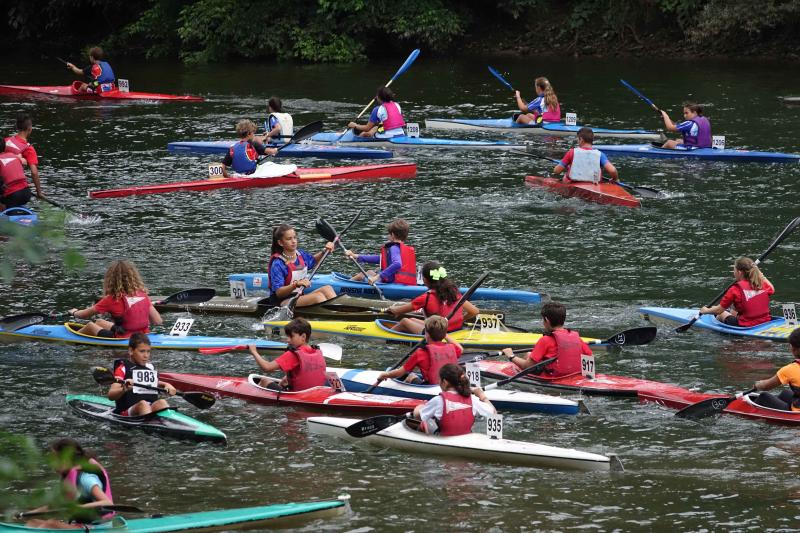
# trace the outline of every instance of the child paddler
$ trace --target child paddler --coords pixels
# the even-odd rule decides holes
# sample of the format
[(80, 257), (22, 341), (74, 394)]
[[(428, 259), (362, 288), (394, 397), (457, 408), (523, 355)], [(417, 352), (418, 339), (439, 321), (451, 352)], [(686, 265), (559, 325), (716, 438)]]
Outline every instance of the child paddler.
[(73, 308), (68, 312), (76, 318), (87, 319), (99, 314), (109, 313), (113, 321), (99, 319), (84, 325), (78, 332), (88, 335), (111, 338), (128, 338), (134, 333), (147, 333), (151, 323), (158, 325), (162, 323), (162, 318), (149, 299), (146, 287), (135, 265), (129, 261), (115, 261), (107, 268), (103, 283), (103, 298), (90, 307), (80, 310)]
[[(699, 310), (699, 314), (714, 314), (719, 321), (731, 326), (750, 327), (771, 321), (770, 306), (770, 297), (775, 291), (774, 287), (763, 274), (753, 260), (747, 257), (738, 257), (733, 266), (733, 274), (736, 281), (724, 295), (719, 304), (711, 307), (704, 306)], [(734, 312), (728, 311), (732, 305)]]
[(558, 175), (567, 170), (566, 174), (562, 180), (566, 182), (574, 181), (600, 183), (604, 169), (612, 181), (618, 181), (618, 174), (617, 170), (604, 153), (599, 150), (593, 148), (594, 135), (592, 129), (587, 127), (582, 127), (577, 133), (578, 147), (569, 149), (559, 164), (554, 167), (553, 174)]
[(668, 140), (663, 143), (662, 148), (674, 149), (678, 147), (689, 148), (710, 148), (712, 144), (711, 126), (709, 121), (703, 114), (703, 107), (695, 103), (690, 102), (683, 104), (683, 115), (685, 120), (677, 124), (673, 123), (666, 111), (662, 110), (661, 112), (665, 127), (668, 131), (682, 133), (682, 140)]
[[(309, 270), (313, 268), (326, 251), (331, 252), (335, 245), (331, 242), (326, 243), (325, 249), (313, 255), (304, 250), (298, 248), (298, 241), (295, 229), (291, 225), (282, 224), (274, 228), (271, 249), (271, 254), (268, 266), (270, 292), (269, 303), (274, 306), (285, 305), (293, 292), (302, 287), (309, 287), (311, 283), (307, 278)], [(326, 285), (312, 292), (303, 294), (298, 298), (297, 305), (302, 306), (311, 305), (324, 302), (336, 296), (335, 290), (331, 286)]]
[(543, 122), (559, 122), (561, 118), (560, 104), (551, 84), (546, 77), (539, 77), (535, 79), (534, 86), (537, 97), (526, 104), (522, 98), (520, 91), (515, 91), (515, 99), (518, 107), (521, 113), (516, 116), (516, 122), (523, 124), (539, 124)]
[[(16, 135), (4, 138), (4, 147), (1, 153), (17, 155), (20, 163), (28, 166), (35, 189), (35, 195), (42, 200), (45, 196), (42, 191), (40, 176), (38, 169), (39, 161), (35, 148), (30, 144), (29, 139), (33, 129), (31, 116), (26, 113), (19, 113), (16, 119)], [(20, 207), (26, 204), (31, 198), (32, 194), (24, 174), (20, 175), (20, 168), (14, 163), (6, 170), (6, 164), (1, 163), (3, 176), (2, 183), (6, 185), (4, 191), (0, 195), (0, 204), (7, 207)], [(5, 173), (9, 174), (7, 183)]]
[(455, 436), (471, 433), (476, 416), (487, 417), (496, 414), (496, 410), (480, 387), (471, 388), (463, 367), (456, 364), (445, 364), (439, 371), (440, 384), (442, 391), (439, 395), (416, 407), (414, 411), (414, 416), (421, 421), (420, 430), (424, 432), (444, 436)]
[(223, 176), (230, 177), (227, 168), (231, 166), (236, 173), (246, 175), (254, 173), (257, 169), (258, 157), (261, 155), (274, 155), (278, 152), (276, 148), (265, 147), (260, 141), (255, 138), (256, 126), (251, 120), (244, 119), (237, 122), (236, 127), (236, 132), (239, 139), (229, 150), (222, 161), (223, 167)]
[(292, 118), (290, 114), (284, 112), (281, 99), (277, 96), (273, 96), (268, 99), (267, 105), (268, 117), (264, 124), (266, 134), (261, 137), (260, 141), (265, 144), (274, 143), (287, 140), (292, 136), (294, 131)]
[(578, 332), (564, 328), (566, 316), (566, 308), (563, 304), (556, 302), (547, 302), (542, 306), (541, 313), (544, 329), (544, 333), (527, 357), (516, 357), (510, 348), (505, 348), (502, 353), (508, 357), (510, 361), (522, 369), (527, 368), (543, 360), (557, 356), (556, 361), (546, 366), (542, 371), (536, 373), (551, 378), (567, 376), (581, 372), (581, 355), (593, 356), (590, 347), (580, 337)]
[(6, 144), (0, 154), (0, 210), (13, 207), (22, 207), (31, 199), (32, 195), (23, 166), (27, 165), (27, 161), (22, 155), (7, 144)]
[(403, 127), (406, 124), (401, 111), (399, 104), (396, 103), (394, 93), (387, 87), (383, 86), (378, 89), (375, 98), (379, 105), (372, 109), (368, 122), (364, 125), (359, 125), (353, 121), (348, 124), (348, 128), (353, 129), (355, 133), (362, 137), (388, 138), (405, 135)]
[(800, 411), (800, 329), (795, 329), (789, 336), (789, 345), (791, 354), (794, 358), (793, 362), (779, 369), (775, 375), (767, 379), (757, 381), (754, 386), (757, 391), (767, 391), (783, 385), (788, 385), (790, 388), (783, 390), (777, 397), (767, 392), (761, 392), (754, 403), (770, 408), (789, 411)]
[(137, 386), (139, 385), (158, 386), (166, 389), (168, 394), (173, 397), (176, 393), (176, 389), (171, 385), (158, 379), (158, 374), (150, 360), (151, 354), (151, 346), (149, 338), (144, 333), (135, 333), (129, 338), (128, 353), (128, 359), (119, 359), (114, 362), (113, 376), (118, 380), (110, 386), (107, 398), (116, 402), (115, 413), (125, 416), (142, 416), (169, 408), (168, 402), (164, 399), (159, 399), (157, 391)]
[(111, 91), (116, 89), (114, 72), (108, 62), (104, 61), (104, 53), (101, 47), (95, 46), (90, 49), (88, 54), (90, 65), (82, 69), (69, 62), (66, 63), (67, 69), (79, 76), (85, 76), (89, 81), (86, 83), (80, 83), (76, 88), (78, 92), (99, 93)]
[[(381, 247), (380, 254), (372, 255), (355, 253), (351, 250), (347, 250), (346, 255), (362, 263), (377, 264), (381, 270), (377, 273), (371, 269), (367, 271), (369, 283), (398, 283), (406, 285), (416, 285), (416, 259), (415, 248), (406, 244), (410, 227), (407, 221), (401, 218), (393, 220), (387, 227), (388, 235), (388, 242)], [(359, 272), (353, 276), (351, 280), (363, 281), (365, 276)]]
[(393, 370), (381, 373), (378, 377), (379, 381), (397, 378), (409, 373), (405, 381), (410, 383), (421, 382), (417, 374), (411, 373), (417, 367), (422, 375), (422, 383), (438, 385), (440, 381), (439, 370), (448, 363), (457, 363), (458, 359), (463, 352), (463, 347), (447, 334), (448, 322), (446, 318), (438, 315), (432, 315), (424, 321), (426, 345), (413, 353), (403, 366)]
[(285, 376), (276, 387), (275, 381), (269, 381), (263, 385), (274, 390), (302, 391), (313, 387), (326, 385), (326, 362), (319, 348), (309, 345), (312, 329), (310, 323), (302, 318), (295, 318), (287, 324), (284, 329), (288, 342), (287, 351), (272, 361), (265, 360), (258, 352), (255, 345), (248, 346), (250, 352), (261, 369), (265, 372), (283, 371)]
[[(396, 304), (388, 308), (389, 312), (396, 316), (421, 310), (424, 316), (439, 315), (447, 318), (461, 297), (458, 287), (452, 280), (447, 277), (447, 271), (437, 261), (429, 261), (424, 264), (422, 270), (423, 283), (430, 289), (408, 303)], [(459, 310), (454, 316), (449, 319), (448, 333), (462, 328), (465, 319), (470, 320), (479, 314), (478, 308), (466, 300)], [(400, 320), (392, 329), (398, 331), (419, 334), (424, 331), (424, 323), (421, 319), (406, 317)]]

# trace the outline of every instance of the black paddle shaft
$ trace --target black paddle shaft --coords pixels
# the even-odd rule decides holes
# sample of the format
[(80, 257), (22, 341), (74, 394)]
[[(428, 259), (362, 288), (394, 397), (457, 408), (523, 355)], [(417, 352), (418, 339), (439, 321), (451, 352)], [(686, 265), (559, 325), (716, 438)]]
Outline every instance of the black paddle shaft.
[[(317, 230), (320, 235), (329, 240), (336, 242), (346, 255), (347, 249), (338, 237), (336, 239), (337, 233), (333, 227), (323, 218), (319, 218), (316, 224)], [(380, 287), (370, 282), (368, 274), (355, 257), (350, 258), (364, 276), (366, 281), (374, 287), (380, 299), (384, 300), (386, 299)]]

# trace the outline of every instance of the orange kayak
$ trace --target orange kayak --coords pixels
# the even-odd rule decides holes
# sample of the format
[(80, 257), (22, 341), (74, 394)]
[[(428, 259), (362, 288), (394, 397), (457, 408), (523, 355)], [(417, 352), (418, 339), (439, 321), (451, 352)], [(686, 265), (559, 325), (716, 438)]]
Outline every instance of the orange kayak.
[(577, 197), (592, 202), (608, 205), (613, 205), (636, 208), (641, 207), (641, 201), (616, 183), (604, 181), (598, 184), (587, 182), (564, 182), (558, 179), (536, 176), (526, 176), (525, 180), (528, 185), (543, 187), (555, 193), (565, 197)]

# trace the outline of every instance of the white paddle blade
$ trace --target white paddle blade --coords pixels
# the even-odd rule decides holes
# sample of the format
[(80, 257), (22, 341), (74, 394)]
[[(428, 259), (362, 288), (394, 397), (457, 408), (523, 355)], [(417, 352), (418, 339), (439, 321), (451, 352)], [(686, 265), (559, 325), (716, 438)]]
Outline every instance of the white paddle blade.
[(337, 361), (341, 361), (343, 352), (341, 346), (335, 344), (329, 343), (320, 343), (319, 348), (322, 352), (323, 356), (329, 359)]

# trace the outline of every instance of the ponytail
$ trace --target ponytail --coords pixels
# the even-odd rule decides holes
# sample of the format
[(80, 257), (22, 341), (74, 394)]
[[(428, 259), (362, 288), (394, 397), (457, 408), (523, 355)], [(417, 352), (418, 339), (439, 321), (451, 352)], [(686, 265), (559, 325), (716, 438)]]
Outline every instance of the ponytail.
[(471, 386), (463, 367), (453, 363), (448, 363), (440, 368), (439, 374), (440, 380), (445, 380), (455, 388), (457, 393), (462, 396), (467, 397), (471, 396)]
[(424, 264), (422, 270), (423, 278), (427, 281), (428, 285), (434, 292), (439, 301), (445, 304), (454, 304), (460, 299), (460, 293), (458, 288), (454, 282), (448, 278), (446, 270), (437, 261), (429, 261)]
[(559, 105), (557, 96), (552, 86), (546, 77), (540, 77), (535, 79), (535, 86), (539, 87), (543, 92), (544, 102), (549, 110), (555, 110)]
[(734, 266), (736, 270), (741, 272), (743, 276), (750, 284), (753, 289), (760, 290), (764, 283), (765, 279), (763, 274), (753, 260), (747, 257), (738, 257)]

